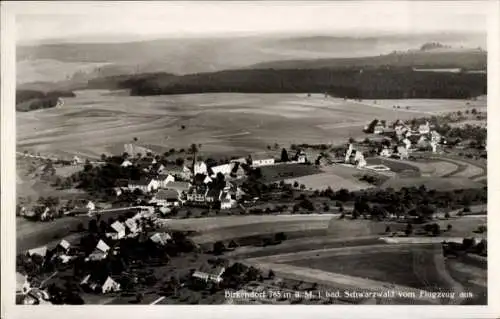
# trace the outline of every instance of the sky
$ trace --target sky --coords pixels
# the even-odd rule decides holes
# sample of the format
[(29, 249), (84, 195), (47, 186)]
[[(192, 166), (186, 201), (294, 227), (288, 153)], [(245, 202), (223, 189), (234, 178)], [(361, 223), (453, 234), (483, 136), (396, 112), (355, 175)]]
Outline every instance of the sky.
[(22, 43), (31, 43), (55, 39), (70, 41), (109, 41), (114, 38), (118, 42), (141, 38), (147, 39), (175, 37), (209, 36), (231, 34), (313, 33), (354, 35), (380, 33), (411, 33), (464, 32), (487, 33), (488, 1), (317, 1), (299, 2), (301, 1), (208, 2), (67, 2), (61, 1), (40, 3), (34, 2), (14, 2), (10, 4), (14, 11), (19, 12), (16, 16), (17, 32), (17, 42)]

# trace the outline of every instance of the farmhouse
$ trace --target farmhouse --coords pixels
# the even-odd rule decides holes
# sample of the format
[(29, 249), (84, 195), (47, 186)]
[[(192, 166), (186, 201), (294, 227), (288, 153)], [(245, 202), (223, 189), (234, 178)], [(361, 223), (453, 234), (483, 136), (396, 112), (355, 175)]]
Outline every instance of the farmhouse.
[(409, 155), (408, 153), (408, 149), (404, 146), (400, 145), (402, 146), (397, 146), (397, 153), (399, 156), (401, 160), (408, 159)]
[(91, 260), (95, 261), (98, 260), (102, 260), (106, 258), (110, 248), (104, 241), (100, 240), (99, 241), (94, 250), (87, 258), (87, 260)]
[(390, 157), (392, 154), (392, 152), (389, 148), (385, 147), (381, 150), (380, 155), (381, 156), (386, 157)]
[[(95, 204), (91, 201), (89, 200), (76, 200), (73, 204), (74, 206), (72, 210), (71, 208), (71, 213), (76, 214), (86, 214), (94, 211), (96, 208)], [(70, 205), (69, 203), (68, 206)]]
[(156, 233), (151, 236), (150, 239), (151, 241), (155, 243), (163, 246), (167, 244), (168, 242), (168, 241), (172, 240), (171, 236), (168, 233), (162, 232), (158, 233)]
[(156, 179), (149, 177), (145, 177), (147, 178), (142, 178), (139, 180), (134, 181), (134, 180), (129, 181), (128, 186), (129, 190), (134, 191), (135, 189), (139, 189), (145, 193), (149, 193), (153, 191), (154, 190), (158, 189), (159, 185), (159, 183)]
[(207, 185), (202, 184), (204, 185), (199, 185), (191, 187), (189, 191), (187, 193), (187, 200), (191, 202), (205, 202), (205, 197), (207, 193), (208, 189)]
[(428, 134), (430, 131), (430, 127), (429, 122), (427, 122), (424, 124), (419, 125), (418, 130), (419, 134)]
[(196, 278), (200, 279), (204, 281), (211, 281), (217, 283), (223, 282), (222, 281), (222, 276), (225, 271), (225, 267), (219, 266), (214, 266), (206, 264), (203, 264), (203, 265), (191, 275), (195, 278)]
[(125, 237), (126, 233), (126, 229), (124, 225), (118, 221), (115, 221), (114, 223), (110, 225), (111, 230), (112, 231), (106, 234), (108, 238), (110, 238), (114, 240), (119, 240)]
[(128, 218), (124, 223), (130, 235), (130, 237), (132, 237), (139, 233), (141, 229), (139, 228), (135, 219), (133, 218)]
[(30, 284), (28, 280), (28, 276), (26, 275), (24, 275), (18, 272), (16, 272), (16, 294), (24, 294), (28, 292), (31, 288)]
[(274, 165), (275, 164), (275, 160), (273, 157), (266, 154), (257, 154), (252, 156), (252, 162), (251, 160), (252, 166), (253, 167), (257, 167)]
[(374, 128), (374, 129), (373, 133), (376, 134), (382, 134), (384, 133), (384, 129), (385, 129), (383, 125), (379, 124), (377, 124)]
[(208, 169), (206, 164), (202, 161), (196, 161), (198, 162), (194, 163), (193, 172), (194, 175), (200, 174), (204, 174), (206, 175), (208, 173), (207, 169)]
[(179, 206), (180, 202), (180, 195), (178, 191), (173, 189), (163, 189), (159, 191), (158, 191), (150, 202), (150, 203), (165, 207)]
[(169, 174), (161, 174), (159, 175), (158, 175), (156, 179), (157, 179), (159, 187), (162, 188), (166, 188), (168, 183), (173, 182), (175, 181), (175, 177), (173, 175)]
[(35, 248), (28, 251), (28, 256), (32, 256), (37, 255), (43, 258), (45, 258), (45, 257), (47, 253), (47, 246), (43, 246), (41, 247)]
[(67, 241), (64, 238), (58, 245), (56, 248), (57, 250), (61, 252), (66, 253), (68, 252), (71, 246), (71, 244)]
[(123, 167), (128, 167), (133, 165), (133, 163), (127, 159), (125, 159), (120, 166)]
[(86, 275), (80, 284), (85, 288), (94, 292), (99, 293), (103, 293), (116, 292), (120, 291), (120, 284), (114, 280), (108, 275), (103, 276), (91, 275)]
[(223, 191), (220, 196), (219, 199), (221, 203), (221, 209), (225, 210), (226, 209), (230, 209), (235, 206), (236, 202), (233, 198), (232, 198), (230, 193), (226, 191)]
[(241, 178), (245, 176), (245, 171), (242, 166), (243, 165), (238, 162), (234, 162), (234, 163), (230, 176), (234, 178)]
[(224, 164), (216, 166), (211, 167), (212, 172), (211, 176), (212, 178), (216, 176), (217, 176), (218, 173), (220, 173), (224, 175), (228, 175), (232, 172), (233, 168), (235, 165), (235, 163), (230, 163), (228, 164)]

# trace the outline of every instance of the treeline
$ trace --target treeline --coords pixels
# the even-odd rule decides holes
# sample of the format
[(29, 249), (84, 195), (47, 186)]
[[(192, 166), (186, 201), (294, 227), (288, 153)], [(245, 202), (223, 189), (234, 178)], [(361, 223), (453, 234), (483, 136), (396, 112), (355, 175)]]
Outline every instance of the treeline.
[(20, 111), (23, 112), (46, 108), (51, 108), (56, 106), (59, 98), (64, 97), (75, 97), (75, 94), (71, 91), (53, 91), (45, 92), (33, 90), (16, 90), (16, 111)]
[(268, 69), (234, 70), (178, 76), (174, 76), (170, 74), (154, 74), (150, 76), (142, 76), (121, 81), (119, 87), (131, 89), (131, 94), (140, 96), (157, 95), (230, 92), (245, 93), (326, 93), (332, 96), (345, 98), (368, 99), (432, 98), (449, 98), (464, 99), (486, 94), (487, 88), (486, 74), (422, 72), (415, 72), (410, 68), (385, 68), (361, 70), (357, 67), (348, 69), (286, 69), (280, 70)]

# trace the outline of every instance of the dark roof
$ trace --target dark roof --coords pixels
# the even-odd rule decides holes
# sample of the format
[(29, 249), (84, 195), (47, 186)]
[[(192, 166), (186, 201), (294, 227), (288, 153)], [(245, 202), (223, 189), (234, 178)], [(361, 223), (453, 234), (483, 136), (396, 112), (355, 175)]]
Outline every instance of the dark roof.
[(178, 191), (171, 189), (163, 189), (159, 191), (158, 192), (155, 196), (156, 199), (165, 200), (176, 200), (179, 198), (179, 194)]
[(224, 269), (225, 271), (225, 267), (218, 265), (211, 265), (207, 263), (203, 263), (197, 270), (199, 272), (214, 275), (219, 275)]
[(203, 174), (196, 174), (194, 177), (194, 183), (197, 184), (203, 184), (205, 179), (206, 179), (207, 175)]
[(182, 166), (174, 165), (170, 164), (166, 164), (165, 166), (164, 164), (164, 171), (165, 171), (173, 173), (180, 172), (182, 173), (184, 167)]

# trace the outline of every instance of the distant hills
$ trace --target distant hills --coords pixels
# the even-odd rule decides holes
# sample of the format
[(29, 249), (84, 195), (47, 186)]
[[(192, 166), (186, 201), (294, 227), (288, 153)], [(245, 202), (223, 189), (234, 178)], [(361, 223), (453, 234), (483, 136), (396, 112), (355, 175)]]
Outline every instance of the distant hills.
[[(18, 47), (18, 89), (27, 92), (38, 91), (46, 95), (54, 91), (68, 93), (77, 89), (128, 89), (134, 95), (181, 94), (211, 92), (282, 93), (326, 92), (336, 96), (356, 98), (464, 98), (486, 94), (486, 74), (473, 74), (466, 71), (487, 70), (487, 53), (478, 47), (484, 37), (447, 34), (438, 36), (420, 35), (409, 37), (400, 36), (338, 37), (325, 35), (309, 36), (281, 36), (224, 38), (170, 39), (123, 43), (65, 43)], [(432, 74), (424, 69), (456, 69), (464, 71), (453, 74), (438, 72)], [(413, 72), (417, 69), (424, 72)]]

